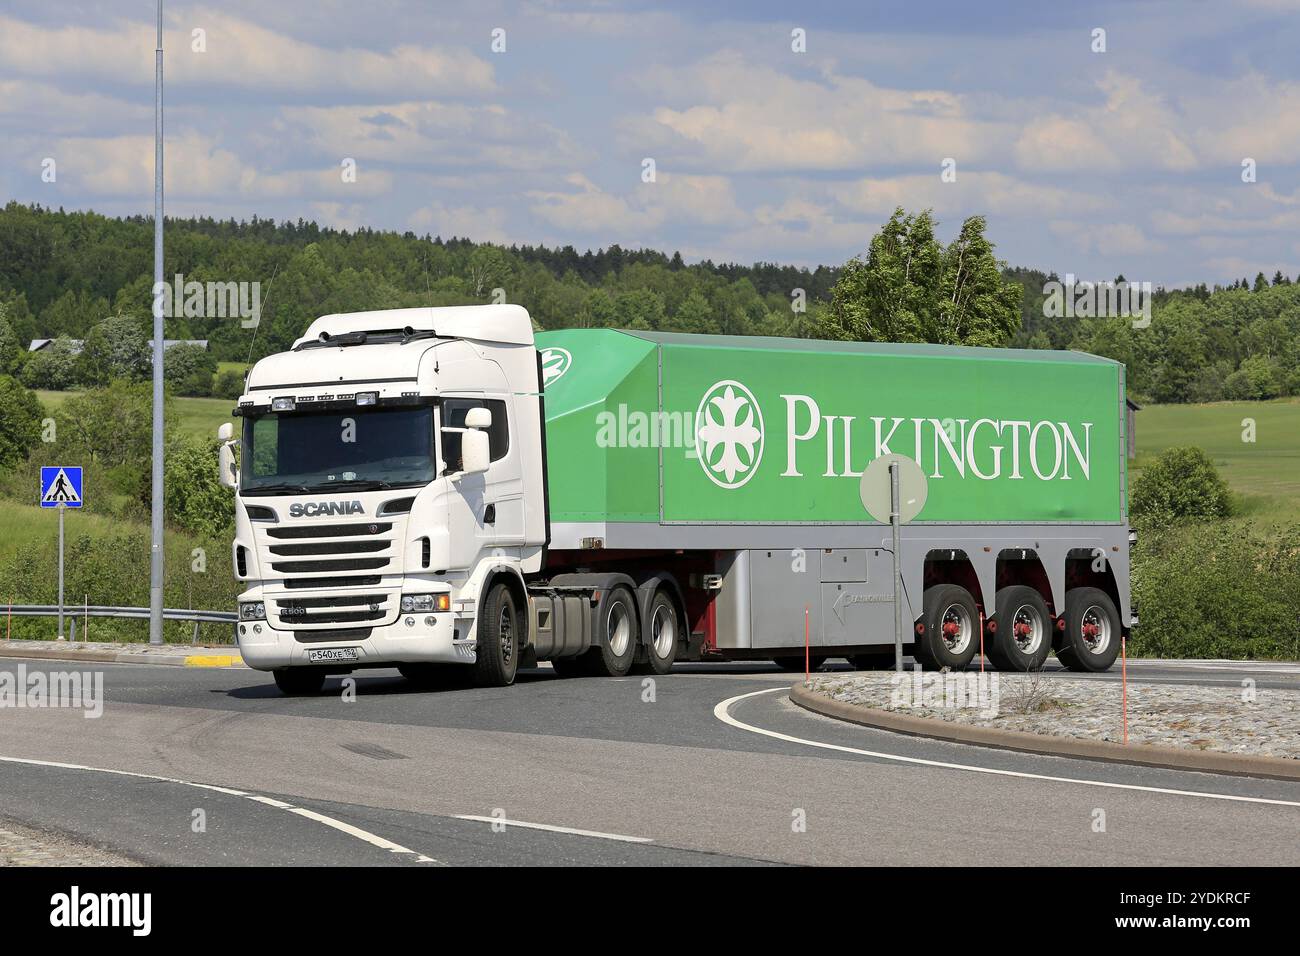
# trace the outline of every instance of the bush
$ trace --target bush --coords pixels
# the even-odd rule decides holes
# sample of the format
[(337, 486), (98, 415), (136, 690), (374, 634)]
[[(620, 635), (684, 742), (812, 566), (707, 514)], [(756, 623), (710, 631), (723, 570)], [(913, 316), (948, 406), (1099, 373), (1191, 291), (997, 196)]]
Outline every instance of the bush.
[(1166, 519), (1227, 517), (1231, 510), (1231, 497), (1228, 487), (1211, 461), (1199, 447), (1189, 446), (1168, 449), (1143, 469), (1133, 484), (1130, 493), (1130, 514), (1136, 518), (1155, 517)]
[(20, 375), (22, 383), (32, 389), (66, 390), (77, 382), (77, 359), (71, 340), (59, 337), (38, 352), (31, 354), (23, 365)]
[(228, 537), (233, 531), (234, 508), (232, 491), (220, 485), (216, 442), (204, 446), (189, 438), (177, 438), (169, 443), (166, 451), (164, 484), (166, 513), (169, 520), (186, 531), (212, 538)]
[(212, 393), (217, 364), (209, 351), (202, 346), (186, 343), (178, 343), (165, 351), (163, 368), (165, 381), (178, 394), (186, 396), (206, 396)]
[(1300, 616), (1300, 525), (1266, 530), (1230, 521), (1178, 522), (1151, 520), (1138, 522), (1139, 540), (1133, 552), (1132, 596), (1141, 618), (1129, 648), (1133, 655), (1179, 658), (1296, 659), (1300, 654), (1296, 623)]
[(219, 372), (214, 379), (211, 391), (213, 397), (237, 400), (243, 393), (245, 375), (235, 369), (226, 369)]
[(26, 459), (32, 447), (36, 445), (40, 437), (40, 425), (43, 413), (42, 407), (35, 395), (10, 376), (0, 375), (0, 469), (9, 468)]

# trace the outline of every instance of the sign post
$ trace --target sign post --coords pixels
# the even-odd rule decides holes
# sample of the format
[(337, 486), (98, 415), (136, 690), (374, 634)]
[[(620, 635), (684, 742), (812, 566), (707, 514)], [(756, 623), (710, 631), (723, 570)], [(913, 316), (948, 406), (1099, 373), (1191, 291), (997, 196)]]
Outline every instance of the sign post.
[(65, 534), (64, 519), (66, 508), (82, 508), (82, 468), (78, 466), (42, 466), (41, 471), (41, 480), (39, 504), (43, 508), (57, 508), (59, 519), (58, 544), (58, 640), (64, 640), (64, 550)]
[(924, 471), (917, 462), (905, 456), (891, 453), (874, 459), (863, 473), (860, 485), (860, 498), (868, 514), (877, 521), (890, 524), (891, 530), (894, 575), (893, 586), (895, 665), (898, 672), (903, 670), (904, 619), (903, 608), (904, 599), (901, 572), (901, 525), (914, 519), (924, 507), (928, 493), (928, 484)]

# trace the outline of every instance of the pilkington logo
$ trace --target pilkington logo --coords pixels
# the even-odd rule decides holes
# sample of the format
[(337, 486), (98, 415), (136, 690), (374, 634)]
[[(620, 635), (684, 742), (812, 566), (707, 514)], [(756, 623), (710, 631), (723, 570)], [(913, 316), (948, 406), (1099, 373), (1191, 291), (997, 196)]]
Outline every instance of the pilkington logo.
[(761, 461), (764, 445), (764, 425), (761, 409), (752, 392), (738, 381), (724, 380), (714, 385), (704, 394), (696, 414), (696, 447), (700, 464), (708, 478), (720, 487), (731, 489), (740, 487), (752, 478)]
[[(871, 460), (897, 451), (919, 462), (930, 479), (1020, 480), (1055, 481), (1091, 478), (1092, 422), (964, 417), (903, 417), (897, 416), (829, 414), (809, 395), (783, 394), (785, 417), (785, 464), (781, 478), (800, 478), (811, 473), (826, 478), (859, 478)], [(754, 394), (737, 380), (722, 380), (706, 390), (695, 416), (695, 450), (705, 475), (720, 488), (736, 489), (750, 481), (760, 466), (764, 449), (764, 415)]]

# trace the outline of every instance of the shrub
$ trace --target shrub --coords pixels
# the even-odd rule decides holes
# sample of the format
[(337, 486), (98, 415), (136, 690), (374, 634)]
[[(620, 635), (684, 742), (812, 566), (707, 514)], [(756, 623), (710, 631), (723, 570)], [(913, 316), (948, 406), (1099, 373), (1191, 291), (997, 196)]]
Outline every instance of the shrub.
[(39, 351), (30, 355), (23, 365), (20, 375), (23, 384), (33, 389), (66, 390), (77, 382), (77, 359), (71, 340), (59, 337)]
[(1231, 511), (1231, 499), (1228, 487), (1209, 458), (1199, 447), (1189, 446), (1167, 449), (1141, 471), (1130, 490), (1130, 513), (1135, 517), (1160, 517), (1165, 519), (1226, 517)]
[(214, 374), (217, 368), (215, 360), (209, 351), (201, 346), (187, 343), (179, 343), (166, 350), (163, 367), (165, 380), (177, 394), (188, 396), (206, 396), (212, 393)]
[(115, 379), (143, 380), (149, 376), (152, 363), (148, 336), (136, 320), (130, 316), (118, 315), (104, 320), (93, 327), (87, 337), (77, 361), (78, 380), (87, 385), (105, 385)]
[(42, 407), (35, 395), (10, 376), (0, 375), (0, 468), (8, 468), (26, 459), (32, 447), (36, 445), (40, 437), (40, 424), (43, 413)]
[(165, 457), (165, 506), (168, 519), (186, 531), (205, 536), (217, 538), (229, 535), (233, 526), (233, 493), (219, 483), (217, 443), (204, 445), (187, 438), (177, 438), (169, 442)]

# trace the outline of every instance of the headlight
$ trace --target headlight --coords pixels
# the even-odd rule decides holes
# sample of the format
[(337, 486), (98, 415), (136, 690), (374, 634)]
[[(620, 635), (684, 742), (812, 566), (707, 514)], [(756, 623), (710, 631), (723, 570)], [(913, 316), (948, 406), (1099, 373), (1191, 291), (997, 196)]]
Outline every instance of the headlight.
[(245, 621), (264, 620), (266, 619), (264, 602), (253, 602), (240, 604), (240, 619)]
[(414, 612), (443, 611), (449, 610), (450, 606), (449, 593), (429, 594), (402, 595), (400, 608), (403, 613)]
[(358, 406), (368, 406), (377, 404), (378, 392), (359, 392), (355, 394), (355, 401)]

